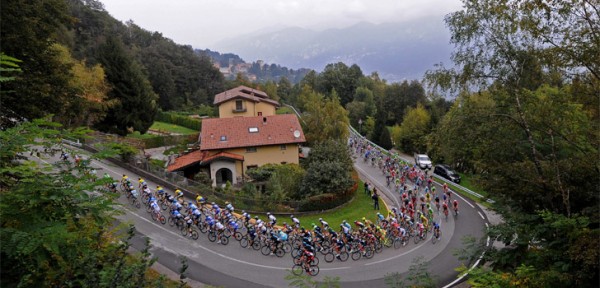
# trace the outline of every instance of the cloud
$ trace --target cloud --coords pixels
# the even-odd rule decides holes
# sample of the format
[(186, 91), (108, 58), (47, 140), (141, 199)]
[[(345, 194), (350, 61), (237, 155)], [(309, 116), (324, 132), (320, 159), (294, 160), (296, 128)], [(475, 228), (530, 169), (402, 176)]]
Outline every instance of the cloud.
[(375, 23), (408, 21), (420, 17), (446, 14), (461, 8), (461, 0), (290, 0), (242, 0), (102, 0), (107, 11), (116, 18), (123, 21), (131, 19), (138, 25), (148, 30), (161, 32), (165, 36), (181, 44), (189, 44), (199, 48), (206, 47), (222, 39), (229, 38), (273, 26), (295, 26), (322, 30), (333, 27), (344, 27), (363, 21)]

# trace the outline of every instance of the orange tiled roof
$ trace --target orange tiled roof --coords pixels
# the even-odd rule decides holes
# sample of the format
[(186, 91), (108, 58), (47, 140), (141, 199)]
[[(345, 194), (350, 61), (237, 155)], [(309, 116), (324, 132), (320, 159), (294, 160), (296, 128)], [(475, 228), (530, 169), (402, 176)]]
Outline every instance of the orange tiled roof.
[(221, 152), (214, 155), (207, 157), (201, 161), (203, 162), (201, 163), (208, 163), (218, 159), (223, 158), (232, 159), (242, 161), (244, 160), (244, 156), (233, 153), (225, 152)]
[(198, 163), (202, 164), (206, 164), (218, 159), (224, 158), (242, 161), (244, 160), (244, 156), (233, 153), (222, 152), (209, 156), (209, 151), (203, 151), (197, 150), (190, 153), (181, 156), (175, 159), (175, 162), (169, 165), (166, 169), (170, 172), (176, 171), (194, 164)]
[(216, 95), (215, 96), (213, 104), (218, 105), (229, 100), (237, 98), (242, 98), (250, 101), (257, 102), (264, 102), (269, 103), (275, 106), (279, 107), (279, 103), (274, 100), (269, 98), (265, 92), (248, 87), (243, 85), (223, 92)]
[[(290, 114), (278, 115), (250, 117), (216, 118), (204, 119), (202, 124), (201, 139), (201, 151), (210, 150), (260, 146), (298, 143), (302, 143), (306, 142), (301, 126), (296, 115)], [(296, 131), (298, 138), (293, 134)]]
[(176, 171), (203, 160), (209, 152), (197, 150), (181, 156), (175, 159), (174, 163), (172, 163), (167, 167), (167, 171), (170, 172)]

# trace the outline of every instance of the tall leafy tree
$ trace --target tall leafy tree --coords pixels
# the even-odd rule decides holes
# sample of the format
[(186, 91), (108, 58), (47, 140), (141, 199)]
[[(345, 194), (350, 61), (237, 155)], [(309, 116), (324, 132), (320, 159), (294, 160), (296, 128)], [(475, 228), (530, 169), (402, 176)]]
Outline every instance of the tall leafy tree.
[(327, 99), (323, 95), (312, 90), (309, 86), (305, 86), (299, 100), (305, 108), (302, 120), (304, 131), (308, 142), (315, 144), (330, 139), (343, 141), (348, 138), (349, 132), (348, 126), (349, 124), (348, 113), (340, 104), (337, 96), (334, 92), (331, 98)]
[(95, 126), (101, 130), (116, 133), (122, 135), (126, 135), (129, 130), (139, 131), (145, 133), (152, 124), (157, 110), (156, 101), (158, 97), (154, 92), (138, 63), (128, 56), (120, 40), (114, 37), (109, 37), (100, 49), (98, 58), (105, 69), (107, 78), (113, 88), (109, 94), (110, 99), (114, 99), (118, 101), (108, 112), (104, 120), (99, 123)]
[(62, 110), (64, 99), (69, 92), (68, 83), (70, 76), (70, 67), (61, 62), (57, 56), (58, 52), (51, 47), (63, 26), (71, 23), (63, 0), (1, 1), (0, 3), (0, 37), (2, 41), (2, 52), (6, 54), (21, 60), (20, 66), (24, 73), (14, 76), (15, 80), (3, 84), (2, 90), (13, 92), (2, 95), (1, 103), (2, 109), (12, 111), (16, 117), (31, 119), (44, 116), (48, 113), (59, 114)]
[(360, 79), (363, 75), (362, 71), (359, 66), (355, 64), (349, 67), (345, 64), (341, 62), (333, 64), (328, 64), (319, 76), (318, 86), (314, 87), (316, 90), (324, 94), (329, 93), (334, 89), (338, 94), (340, 99), (340, 103), (344, 106), (353, 100), (354, 94)]

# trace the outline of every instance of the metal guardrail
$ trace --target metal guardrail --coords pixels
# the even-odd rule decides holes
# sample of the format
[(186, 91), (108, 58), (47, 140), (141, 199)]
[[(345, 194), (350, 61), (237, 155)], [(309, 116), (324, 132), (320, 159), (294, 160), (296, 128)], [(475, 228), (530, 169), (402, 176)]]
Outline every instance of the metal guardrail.
[(76, 147), (81, 148), (83, 144), (78, 140), (80, 139), (73, 139), (63, 138), (61, 142), (68, 145)]

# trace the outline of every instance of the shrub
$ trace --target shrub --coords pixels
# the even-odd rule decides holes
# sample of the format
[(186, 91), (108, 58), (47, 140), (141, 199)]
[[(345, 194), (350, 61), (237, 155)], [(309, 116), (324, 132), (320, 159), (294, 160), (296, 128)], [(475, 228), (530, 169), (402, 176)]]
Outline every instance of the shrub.
[(201, 129), (201, 120), (191, 118), (187, 116), (181, 115), (171, 112), (158, 111), (158, 112), (155, 118), (156, 121), (164, 122), (173, 124), (181, 126), (198, 131), (202, 130)]

